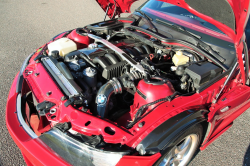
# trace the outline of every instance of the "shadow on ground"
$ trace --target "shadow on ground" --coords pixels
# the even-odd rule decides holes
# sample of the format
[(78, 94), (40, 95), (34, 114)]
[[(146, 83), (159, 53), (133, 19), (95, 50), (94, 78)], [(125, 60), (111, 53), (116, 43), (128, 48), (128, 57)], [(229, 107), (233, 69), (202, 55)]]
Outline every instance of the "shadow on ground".
[(249, 166), (250, 164), (250, 145), (249, 145), (244, 157), (243, 166)]

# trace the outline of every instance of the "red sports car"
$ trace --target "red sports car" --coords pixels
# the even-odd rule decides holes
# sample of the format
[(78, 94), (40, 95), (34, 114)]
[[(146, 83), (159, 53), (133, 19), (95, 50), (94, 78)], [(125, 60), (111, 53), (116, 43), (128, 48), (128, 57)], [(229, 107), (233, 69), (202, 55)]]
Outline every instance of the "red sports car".
[[(149, 0), (127, 18), (121, 18), (120, 13), (129, 13), (131, 4), (136, 0), (96, 0), (106, 13), (103, 21), (61, 33), (27, 57), (14, 81), (10, 91), (6, 108), (6, 121), (9, 132), (22, 153), (27, 165), (132, 165), (161, 165), (183, 166), (188, 164), (198, 149), (203, 150), (231, 126), (235, 119), (250, 107), (249, 66), (249, 59), (246, 39), (249, 34), (244, 32), (249, 14), (249, 0)], [(106, 17), (111, 18), (105, 22)]]

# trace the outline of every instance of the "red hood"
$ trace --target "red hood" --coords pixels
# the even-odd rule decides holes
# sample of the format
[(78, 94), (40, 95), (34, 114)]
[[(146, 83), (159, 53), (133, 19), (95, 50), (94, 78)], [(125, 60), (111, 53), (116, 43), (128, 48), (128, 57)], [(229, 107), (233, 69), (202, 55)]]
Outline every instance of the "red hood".
[[(244, 32), (249, 13), (249, 0), (159, 0), (179, 6), (186, 9), (190, 12), (207, 21), (215, 25), (226, 34), (237, 44), (238, 44)], [(122, 13), (130, 13), (130, 8), (133, 2), (138, 0), (96, 0), (105, 12), (109, 4), (108, 16), (111, 18), (114, 12), (114, 16), (119, 15)]]
[(109, 9), (107, 15), (111, 18), (113, 15), (114, 13), (114, 16), (119, 15), (122, 13), (130, 13), (130, 8), (133, 2), (138, 1), (136, 0), (96, 0), (97, 2), (105, 12), (106, 12), (108, 5), (109, 7)]

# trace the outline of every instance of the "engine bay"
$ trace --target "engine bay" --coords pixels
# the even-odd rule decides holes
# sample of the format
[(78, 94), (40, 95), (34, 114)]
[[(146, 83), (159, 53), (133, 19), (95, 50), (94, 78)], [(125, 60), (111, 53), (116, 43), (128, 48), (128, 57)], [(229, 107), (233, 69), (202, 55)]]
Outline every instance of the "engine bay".
[(83, 28), (75, 29), (62, 38), (53, 41), (48, 44), (48, 50), (44, 53), (47, 55), (40, 59), (64, 93), (65, 104), (66, 107), (71, 105), (95, 116), (113, 121), (119, 125), (129, 129), (143, 116), (150, 112), (159, 103), (166, 101), (170, 101), (176, 97), (182, 95), (192, 95), (203, 85), (207, 83), (217, 76), (222, 73), (222, 69), (194, 50), (184, 47), (176, 46), (176, 47), (165, 44), (157, 38), (139, 30), (131, 28), (131, 19), (117, 19), (89, 25)]

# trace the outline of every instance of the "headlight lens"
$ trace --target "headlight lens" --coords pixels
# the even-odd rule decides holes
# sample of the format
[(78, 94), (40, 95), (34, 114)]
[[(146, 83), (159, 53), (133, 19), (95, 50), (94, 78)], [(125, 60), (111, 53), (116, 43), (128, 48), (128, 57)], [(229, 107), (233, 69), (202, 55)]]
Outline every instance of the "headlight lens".
[(91, 166), (95, 165), (96, 166), (112, 166), (117, 164), (124, 154), (125, 155), (129, 153), (130, 152), (117, 152), (103, 151), (92, 147), (82, 143), (70, 137), (59, 130), (55, 128), (41, 135), (38, 139), (42, 140), (46, 145), (47, 145), (60, 156), (68, 162), (73, 165), (84, 165)]

